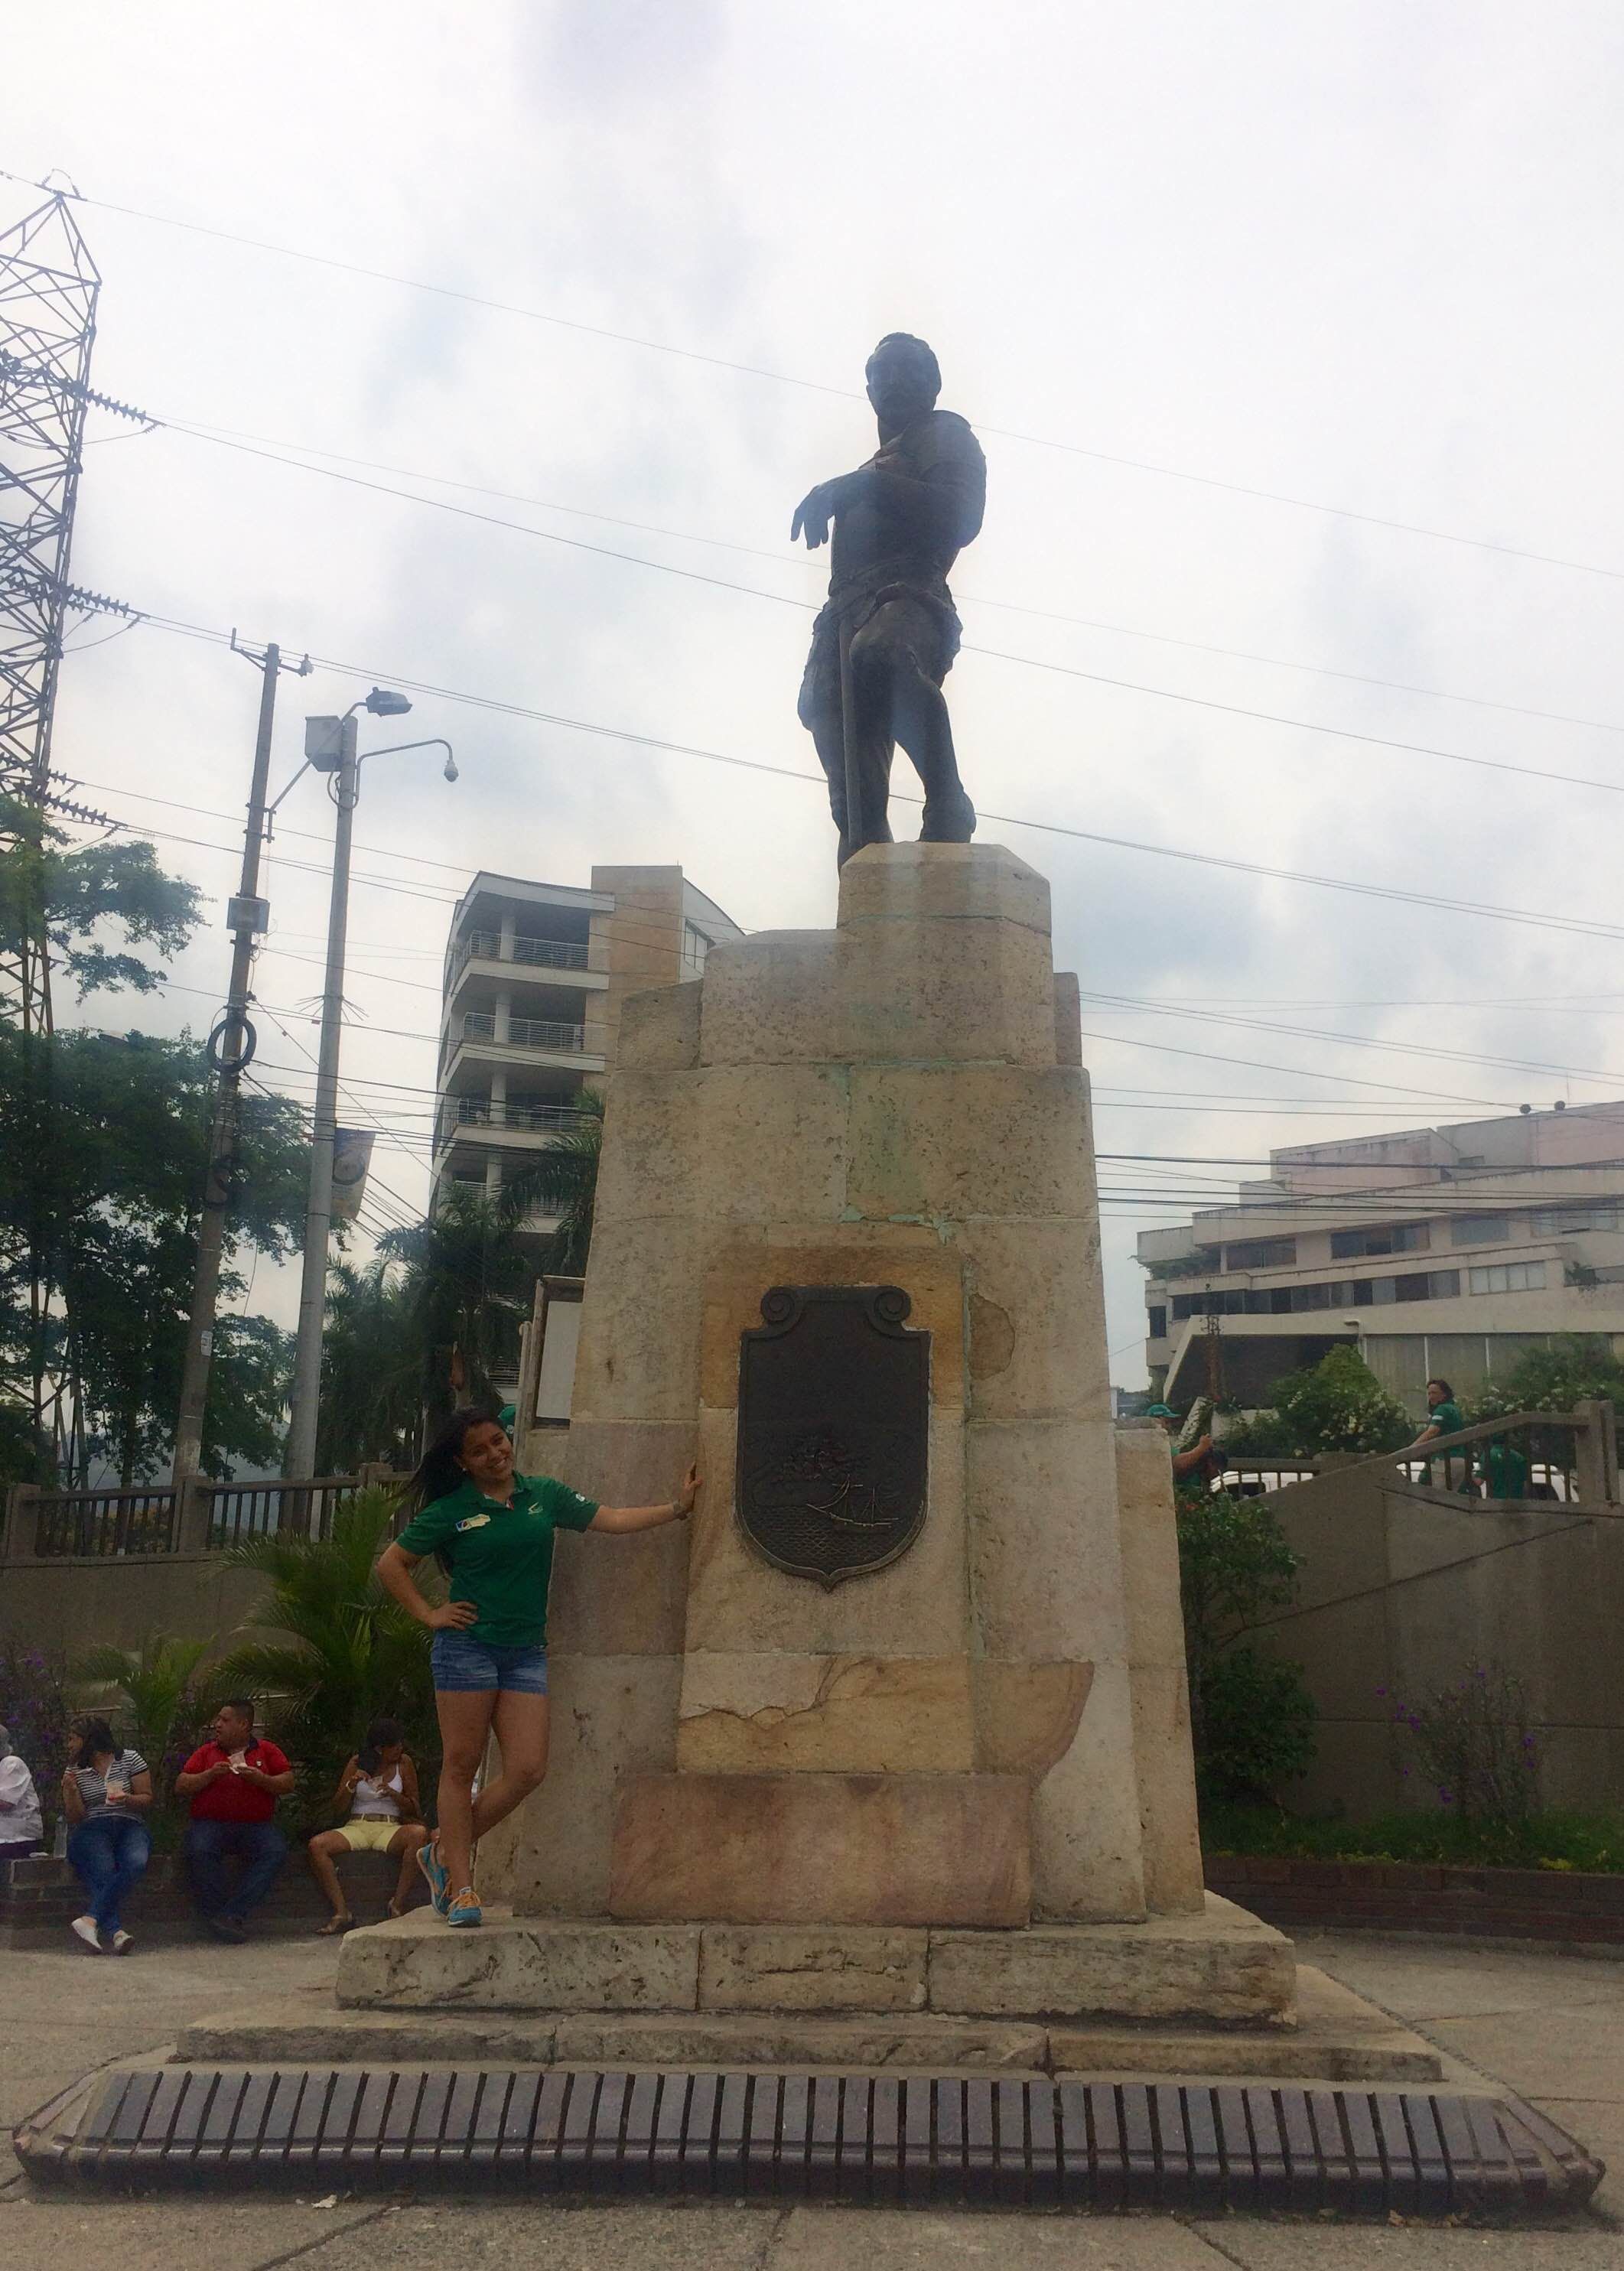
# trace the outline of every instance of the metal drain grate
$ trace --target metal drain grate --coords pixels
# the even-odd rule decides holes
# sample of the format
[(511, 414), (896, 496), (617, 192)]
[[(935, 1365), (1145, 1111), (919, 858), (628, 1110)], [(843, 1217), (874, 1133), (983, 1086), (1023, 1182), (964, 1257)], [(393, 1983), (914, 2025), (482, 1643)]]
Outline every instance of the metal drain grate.
[(486, 2190), (498, 2186), (627, 2196), (667, 2194), (1093, 2209), (1193, 2206), (1412, 2215), (1547, 2213), (1586, 2201), (1605, 2171), (1571, 2139), (1519, 2101), (1432, 2093), (1258, 2086), (902, 2076), (443, 2067), (151, 2066), (93, 2075), (20, 2126), (17, 2150), (34, 2178), (89, 2188), (145, 2185)]

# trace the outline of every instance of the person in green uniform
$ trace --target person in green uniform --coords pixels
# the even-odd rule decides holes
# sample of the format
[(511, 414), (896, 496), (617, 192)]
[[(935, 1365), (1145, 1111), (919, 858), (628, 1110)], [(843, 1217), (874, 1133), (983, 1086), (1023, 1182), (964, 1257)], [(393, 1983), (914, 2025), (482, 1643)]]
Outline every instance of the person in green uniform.
[[(605, 1508), (554, 1479), (516, 1473), (512, 1442), (495, 1414), (472, 1410), (459, 1412), (426, 1455), (406, 1492), (412, 1519), (378, 1559), (377, 1575), (386, 1590), (433, 1634), (431, 1660), (443, 1747), (436, 1834), (418, 1853), (436, 1912), (455, 1926), (478, 1925), (482, 1913), (472, 1880), (473, 1844), (538, 1786), (546, 1774), (549, 1733), (545, 1620), (555, 1530), (626, 1534), (689, 1518), (702, 1483), (698, 1469), (690, 1465), (678, 1496), (662, 1505)], [(413, 1575), (418, 1561), (432, 1552), (447, 1573), (449, 1599), (436, 1607), (419, 1590)], [(493, 1729), (501, 1746), (502, 1773), (473, 1798), (473, 1783)]]
[[(1448, 1381), (1437, 1377), (1427, 1381), (1428, 1424), (1407, 1448), (1410, 1453), (1419, 1451), (1435, 1440), (1464, 1429), (1466, 1424)], [(1444, 1489), (1450, 1485), (1450, 1456), (1444, 1455)], [(1471, 1453), (1466, 1452), (1456, 1455), (1462, 1457), (1466, 1473), (1471, 1473)], [(1429, 1479), (1432, 1471), (1430, 1464), (1427, 1471)]]

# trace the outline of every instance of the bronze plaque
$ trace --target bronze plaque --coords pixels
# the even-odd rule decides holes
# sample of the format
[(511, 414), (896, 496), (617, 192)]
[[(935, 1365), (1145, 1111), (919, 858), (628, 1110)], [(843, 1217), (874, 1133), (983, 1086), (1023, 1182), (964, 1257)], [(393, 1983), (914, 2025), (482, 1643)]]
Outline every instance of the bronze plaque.
[(915, 1540), (924, 1519), (927, 1474), (930, 1334), (905, 1327), (911, 1299), (898, 1286), (772, 1287), (760, 1301), (764, 1324), (741, 1333), (736, 1499), (739, 1520), (752, 1545), (776, 1567), (817, 1580), (826, 1588), (893, 1562)]

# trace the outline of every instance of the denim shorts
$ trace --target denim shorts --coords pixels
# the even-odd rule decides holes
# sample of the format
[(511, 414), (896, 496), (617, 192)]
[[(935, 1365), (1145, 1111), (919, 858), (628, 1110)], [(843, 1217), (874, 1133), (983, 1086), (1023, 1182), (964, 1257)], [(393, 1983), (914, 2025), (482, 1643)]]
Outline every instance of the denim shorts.
[(435, 1631), (431, 1646), (432, 1680), (436, 1692), (507, 1692), (542, 1695), (548, 1694), (548, 1659), (544, 1646), (495, 1646), (473, 1639), (466, 1631), (442, 1627)]

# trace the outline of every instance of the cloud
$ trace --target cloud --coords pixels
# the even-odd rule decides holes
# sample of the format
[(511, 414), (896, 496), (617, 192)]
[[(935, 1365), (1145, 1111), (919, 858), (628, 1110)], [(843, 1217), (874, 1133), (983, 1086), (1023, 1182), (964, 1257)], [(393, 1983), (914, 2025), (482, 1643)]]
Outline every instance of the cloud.
[[(146, 19), (69, 0), (11, 26), (11, 143), (19, 166), (66, 165), (93, 194), (638, 337), (855, 391), (875, 338), (900, 325), (932, 339), (953, 406), (982, 426), (992, 477), (986, 532), (958, 567), (969, 644), (1308, 721), (1561, 771), (1618, 776), (1618, 737), (1133, 637), (1134, 630), (1619, 722), (1614, 584), (1143, 470), (1156, 465), (1579, 560), (1615, 564), (1624, 477), (1614, 402), (1624, 320), (1604, 280), (1620, 225), (1621, 38), (1607, 21), (1473, 6), (1029, 8), (696, 5), (284, 6), (275, 21), (175, 0), (157, 44)], [(141, 606), (356, 662), (369, 674), (283, 682), (275, 778), (294, 771), (302, 711), (339, 707), (390, 671), (695, 748), (815, 771), (793, 702), (818, 574), (786, 544), (794, 498), (871, 446), (862, 404), (100, 211), (84, 219), (105, 276), (96, 381), (163, 413), (269, 434), (778, 554), (769, 560), (436, 488), (427, 493), (759, 591), (734, 593), (163, 436), (89, 452), (74, 570)], [(984, 808), (1273, 865), (1609, 919), (1612, 801), (965, 652), (949, 684), (971, 789)], [(369, 780), (356, 834), (369, 848), (351, 918), (360, 1023), (344, 1061), (399, 1140), (378, 1172), (418, 1203), (434, 1058), (434, 994), (451, 896), (480, 863), (581, 882), (593, 860), (675, 860), (745, 924), (826, 924), (833, 913), (832, 853), (822, 790), (420, 696), (413, 726), (456, 741), (462, 781), (404, 757)], [(1000, 826), (1054, 884), (1057, 953), (1093, 991), (1605, 1070), (1615, 1046), (1611, 945), (1319, 891)], [(1232, 1156), (1363, 1125), (1382, 1097), (1324, 1073), (1546, 1101), (1556, 1081), (1118, 1010), (1092, 1054), (1103, 1149)], [(56, 754), (120, 811), (220, 848), (159, 840), (166, 857), (224, 899), (252, 742), (255, 681), (222, 651), (143, 629), (64, 666)], [(330, 811), (307, 783), (289, 800), (268, 879), (276, 929), (260, 978), (272, 1005), (308, 994), (324, 920)], [(202, 1025), (225, 976), (215, 923), (181, 959), (161, 1016)], [(1131, 1222), (1106, 1225), (1112, 1344), (1130, 1342), (1138, 1319)], [(1176, 1046), (1292, 1065), (1284, 1076), (1165, 1053)], [(993, 599), (1121, 627), (1099, 629), (992, 608)], [(47, 104), (71, 75), (71, 120)]]

